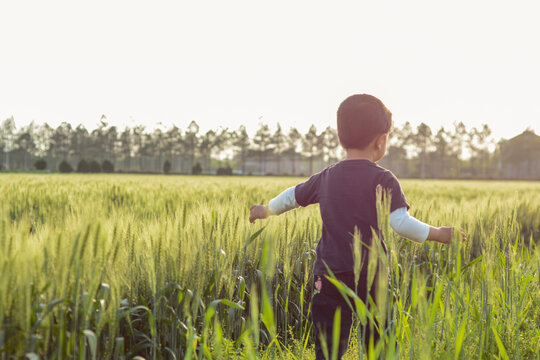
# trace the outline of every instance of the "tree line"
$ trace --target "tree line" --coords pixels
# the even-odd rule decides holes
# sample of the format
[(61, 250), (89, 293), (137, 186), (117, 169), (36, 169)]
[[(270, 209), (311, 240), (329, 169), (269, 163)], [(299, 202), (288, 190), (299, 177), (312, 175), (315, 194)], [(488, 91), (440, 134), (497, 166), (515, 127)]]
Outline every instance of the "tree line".
[[(313, 124), (304, 135), (293, 126), (285, 131), (278, 123), (273, 132), (267, 124), (261, 123), (253, 136), (249, 136), (244, 125), (235, 130), (223, 129), (201, 132), (197, 123), (193, 120), (184, 130), (174, 125), (168, 129), (156, 129), (149, 131), (143, 126), (126, 127), (122, 130), (108, 124), (106, 117), (102, 116), (99, 126), (90, 132), (82, 124), (75, 127), (65, 122), (54, 128), (46, 124), (32, 123), (17, 129), (13, 117), (4, 120), (0, 127), (0, 164), (4, 170), (31, 170), (42, 167), (49, 171), (70, 170), (85, 172), (89, 171), (166, 173), (247, 174), (262, 174), (309, 175), (343, 158), (344, 153), (340, 146), (336, 130), (330, 126), (320, 131)], [(394, 127), (390, 135), (387, 154), (380, 163), (401, 177), (438, 178), (489, 178), (498, 176), (500, 144), (493, 139), (489, 125), (468, 128), (461, 122), (456, 122), (449, 128), (442, 127), (435, 132), (424, 122), (415, 128), (409, 123)]]

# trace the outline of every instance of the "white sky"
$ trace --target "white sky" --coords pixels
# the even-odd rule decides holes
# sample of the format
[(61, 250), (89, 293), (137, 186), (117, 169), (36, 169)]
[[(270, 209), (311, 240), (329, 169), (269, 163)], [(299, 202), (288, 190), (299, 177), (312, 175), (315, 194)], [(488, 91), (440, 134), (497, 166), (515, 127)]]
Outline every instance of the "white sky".
[(184, 130), (191, 120), (196, 120), (203, 131), (225, 127), (236, 129), (243, 123), (251, 133), (258, 127), (259, 117), (274, 128), (277, 121), (285, 128), (295, 126), (304, 133), (313, 122), (320, 131), (329, 125), (335, 126), (335, 113), (340, 101), (354, 93), (370, 93), (380, 98), (392, 110), (396, 124), (426, 122), (435, 132), (441, 125), (451, 129), (453, 121), (462, 121), (469, 127), (488, 122), (496, 138), (509, 138), (529, 127), (540, 133), (540, 3), (536, 1), (305, 1), (221, 1), (98, 1), (0, 1), (0, 121), (13, 115), (18, 128), (33, 120), (55, 126), (64, 121), (94, 129), (102, 113), (106, 115), (110, 124), (121, 127), (143, 124), (152, 129), (160, 122), (167, 128), (174, 124)]

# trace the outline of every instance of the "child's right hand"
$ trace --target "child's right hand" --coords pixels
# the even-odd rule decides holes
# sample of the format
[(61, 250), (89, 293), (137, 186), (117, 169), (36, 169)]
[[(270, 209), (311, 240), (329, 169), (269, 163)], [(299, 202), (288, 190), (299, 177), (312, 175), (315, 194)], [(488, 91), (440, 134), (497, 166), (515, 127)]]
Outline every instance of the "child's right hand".
[(250, 213), (249, 220), (252, 224), (253, 223), (258, 219), (264, 219), (268, 217), (269, 213), (267, 206), (263, 205), (254, 205), (250, 207)]
[[(451, 244), (453, 237), (453, 233), (456, 228), (452, 227), (441, 227), (437, 228), (431, 227), (430, 232), (428, 236), (428, 240), (436, 241), (442, 243), (447, 244)], [(463, 229), (457, 228), (459, 229), (462, 241), (467, 241), (466, 235)]]

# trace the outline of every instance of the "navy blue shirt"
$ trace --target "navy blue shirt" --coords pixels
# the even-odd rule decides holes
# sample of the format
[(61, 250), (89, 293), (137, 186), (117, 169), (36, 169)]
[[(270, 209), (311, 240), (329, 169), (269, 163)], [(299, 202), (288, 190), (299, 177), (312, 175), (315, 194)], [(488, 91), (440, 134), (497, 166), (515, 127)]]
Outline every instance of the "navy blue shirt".
[(327, 273), (325, 263), (335, 273), (353, 272), (354, 268), (353, 251), (353, 234), (356, 227), (360, 230), (362, 241), (367, 244), (371, 243), (371, 228), (378, 230), (376, 203), (376, 189), (379, 184), (391, 192), (391, 212), (402, 207), (410, 208), (400, 185), (393, 173), (368, 160), (360, 159), (344, 160), (325, 169), (295, 187), (295, 197), (298, 204), (305, 207), (311, 204), (319, 203), (322, 222), (322, 235), (316, 249), (317, 256), (314, 266), (314, 275), (323, 275)]

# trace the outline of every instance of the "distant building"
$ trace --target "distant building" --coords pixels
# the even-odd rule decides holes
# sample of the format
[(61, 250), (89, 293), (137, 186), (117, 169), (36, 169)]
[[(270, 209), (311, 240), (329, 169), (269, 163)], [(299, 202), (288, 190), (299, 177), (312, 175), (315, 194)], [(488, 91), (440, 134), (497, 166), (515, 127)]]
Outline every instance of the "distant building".
[(540, 136), (536, 135), (533, 130), (526, 130), (521, 134), (508, 140), (501, 141), (500, 146), (500, 173), (502, 178), (507, 179), (519, 179), (540, 180)]

